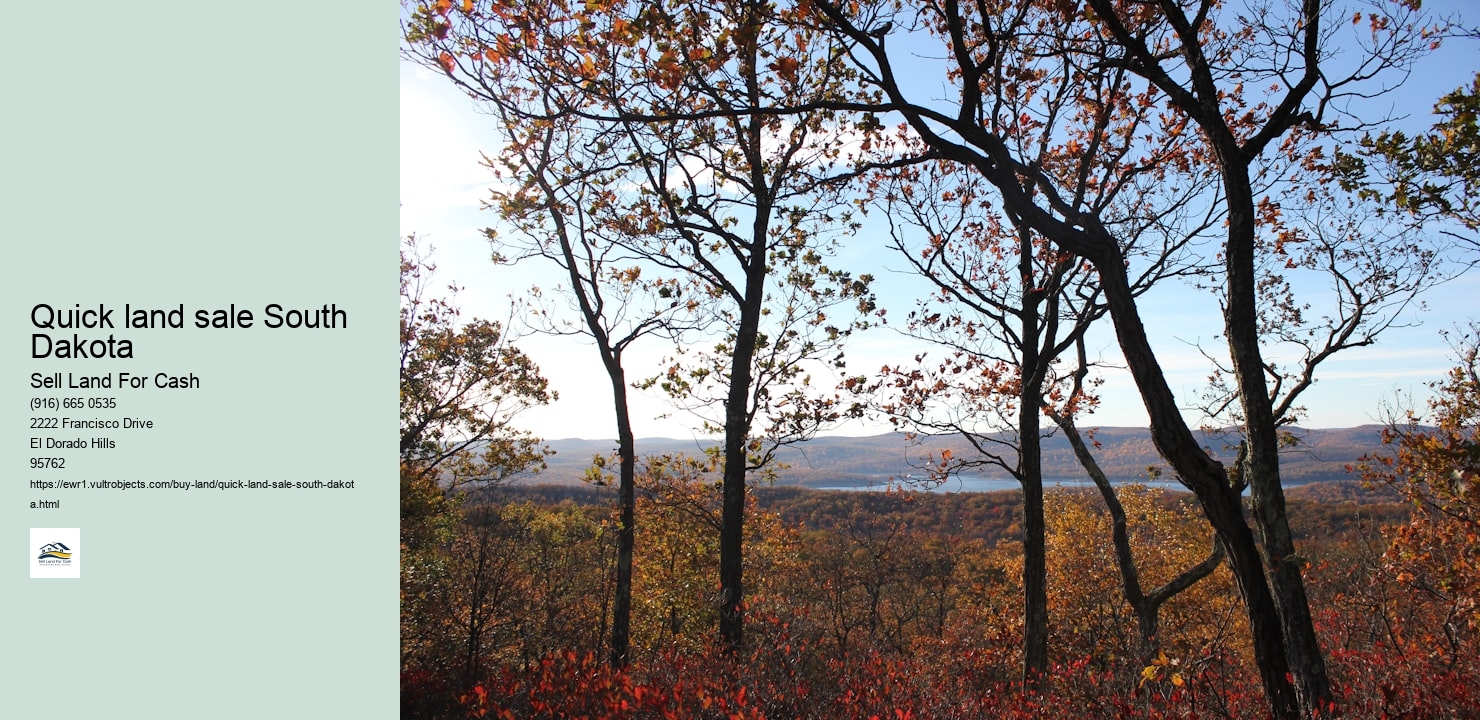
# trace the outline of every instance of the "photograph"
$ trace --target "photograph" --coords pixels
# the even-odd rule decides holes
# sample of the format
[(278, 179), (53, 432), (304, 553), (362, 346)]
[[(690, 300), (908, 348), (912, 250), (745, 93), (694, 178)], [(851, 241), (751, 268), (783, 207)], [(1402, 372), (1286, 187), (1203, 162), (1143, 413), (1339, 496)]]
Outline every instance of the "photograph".
[(837, 2), (431, 2), (401, 6), (401, 717), (408, 718), (1460, 718), (1480, 717), (1476, 299), (1480, 236), (1475, 207), (1480, 69), (1473, 9), (1458, 2)]

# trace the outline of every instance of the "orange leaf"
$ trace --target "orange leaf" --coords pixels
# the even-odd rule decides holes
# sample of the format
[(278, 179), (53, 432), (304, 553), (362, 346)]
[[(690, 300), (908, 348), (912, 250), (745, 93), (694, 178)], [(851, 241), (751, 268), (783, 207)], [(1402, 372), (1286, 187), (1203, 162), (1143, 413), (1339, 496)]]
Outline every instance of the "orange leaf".
[(797, 80), (797, 72), (799, 68), (799, 63), (795, 58), (783, 57), (770, 64), (769, 67), (780, 75), (782, 79), (791, 84), (795, 84)]

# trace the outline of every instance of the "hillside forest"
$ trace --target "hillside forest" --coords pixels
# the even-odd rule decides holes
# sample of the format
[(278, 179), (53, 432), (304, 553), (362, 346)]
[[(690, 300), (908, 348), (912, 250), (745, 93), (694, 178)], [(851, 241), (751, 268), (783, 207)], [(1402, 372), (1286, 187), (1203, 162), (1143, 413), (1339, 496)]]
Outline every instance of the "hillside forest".
[[(1311, 475), (1305, 401), (1333, 357), (1375, 344), (1480, 257), (1480, 219), (1475, 214), (1480, 76), (1435, 98), (1431, 125), (1406, 124), (1383, 99), (1445, 44), (1473, 42), (1480, 33), (1413, 0), (1391, 2), (1162, 0), (1041, 1), (404, 0), (401, 54), (460, 88), (489, 124), (491, 260), (556, 282), (518, 290), (516, 312), (505, 322), (461, 317), (456, 287), (438, 290), (429, 246), (409, 236), (401, 254), (401, 716), (412, 718), (1467, 718), (1480, 716), (1480, 327), (1447, 328), (1451, 371), (1430, 381), (1428, 399), (1393, 409), (1372, 445)], [(580, 484), (539, 485), (556, 455), (520, 423), (521, 413), (558, 397), (520, 341), (529, 332), (580, 337), (606, 388), (613, 441), (580, 461)], [(816, 490), (783, 482), (805, 443), (860, 417), (889, 424), (910, 441), (912, 476), (874, 492)], [(1177, 396), (1147, 325), (1173, 286), (1214, 299), (1213, 339), (1198, 344), (1207, 379), (1195, 398)], [(660, 395), (713, 442), (691, 451), (639, 448), (632, 400)], [(1146, 431), (1094, 427), (1108, 372), (1129, 375), (1147, 415)], [(929, 349), (870, 368), (849, 366), (847, 349), (862, 331), (886, 326)], [(902, 307), (859, 258), (888, 255), (928, 288)], [(971, 475), (1010, 479), (1008, 492), (927, 492)], [(1114, 357), (1090, 348), (1089, 337), (1113, 337)]]

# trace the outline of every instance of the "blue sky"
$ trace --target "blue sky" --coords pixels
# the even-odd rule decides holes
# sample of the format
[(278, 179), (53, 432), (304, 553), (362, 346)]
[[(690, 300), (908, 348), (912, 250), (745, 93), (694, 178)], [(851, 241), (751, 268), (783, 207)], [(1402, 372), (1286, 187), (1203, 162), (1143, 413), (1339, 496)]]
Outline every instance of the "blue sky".
[[(479, 163), (479, 152), (494, 153), (499, 145), (492, 119), (482, 115), (444, 77), (405, 62), (401, 67), (401, 234), (415, 233), (435, 247), (438, 286), (455, 283), (464, 288), (459, 298), (465, 317), (508, 318), (510, 295), (523, 293), (530, 284), (556, 285), (556, 277), (531, 265), (512, 270), (493, 266), (481, 229), (495, 222), (492, 213), (479, 209), (494, 178)], [(1438, 377), (1449, 365), (1449, 354), (1438, 332), (1475, 317), (1475, 298), (1480, 296), (1480, 274), (1474, 272), (1425, 293), (1426, 311), (1408, 314), (1414, 326), (1390, 329), (1374, 347), (1353, 349), (1323, 364), (1317, 384), (1303, 397), (1310, 427), (1345, 427), (1380, 422), (1401, 394), (1422, 399), (1426, 382)], [(546, 439), (613, 436), (609, 396), (594, 350), (575, 339), (526, 336), (517, 341), (536, 361), (562, 397), (557, 403), (522, 414), (518, 424)], [(1182, 405), (1191, 408), (1210, 369), (1195, 344), (1212, 344), (1222, 325), (1213, 297), (1170, 283), (1144, 298), (1143, 314), (1162, 364)], [(1480, 65), (1480, 45), (1472, 41), (1452, 41), (1425, 62), (1388, 100), (1398, 113), (1411, 113), (1403, 127), (1424, 128), (1434, 99), (1468, 79)], [(884, 231), (868, 226), (849, 243), (842, 260), (857, 271), (875, 273), (880, 299), (898, 319), (910, 310), (924, 283), (904, 272), (904, 263), (884, 247)], [(886, 327), (859, 334), (849, 346), (850, 373), (871, 373), (882, 365), (903, 362), (927, 347)], [(1127, 374), (1107, 372), (1100, 411), (1080, 425), (1144, 426), (1145, 412)], [(639, 436), (691, 437), (697, 421), (658, 398), (638, 395), (633, 414)], [(1092, 338), (1091, 352), (1099, 351), (1106, 362), (1115, 362), (1118, 354), (1108, 325)], [(886, 423), (856, 422), (836, 428), (836, 434), (858, 435), (886, 431)], [(654, 344), (631, 360), (634, 367), (657, 363), (663, 348)], [(1200, 415), (1188, 410), (1189, 421), (1199, 423)]]

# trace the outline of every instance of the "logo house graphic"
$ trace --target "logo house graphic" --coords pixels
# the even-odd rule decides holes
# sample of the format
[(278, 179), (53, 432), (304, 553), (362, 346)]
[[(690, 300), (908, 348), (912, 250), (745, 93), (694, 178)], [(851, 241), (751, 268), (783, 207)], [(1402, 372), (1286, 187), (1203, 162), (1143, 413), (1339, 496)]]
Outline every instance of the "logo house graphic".
[(41, 553), (38, 557), (39, 560), (44, 560), (51, 559), (63, 561), (70, 564), (71, 556), (70, 548), (64, 544), (59, 542), (49, 543), (41, 548)]
[(31, 578), (80, 578), (80, 528), (31, 528), (29, 548)]

